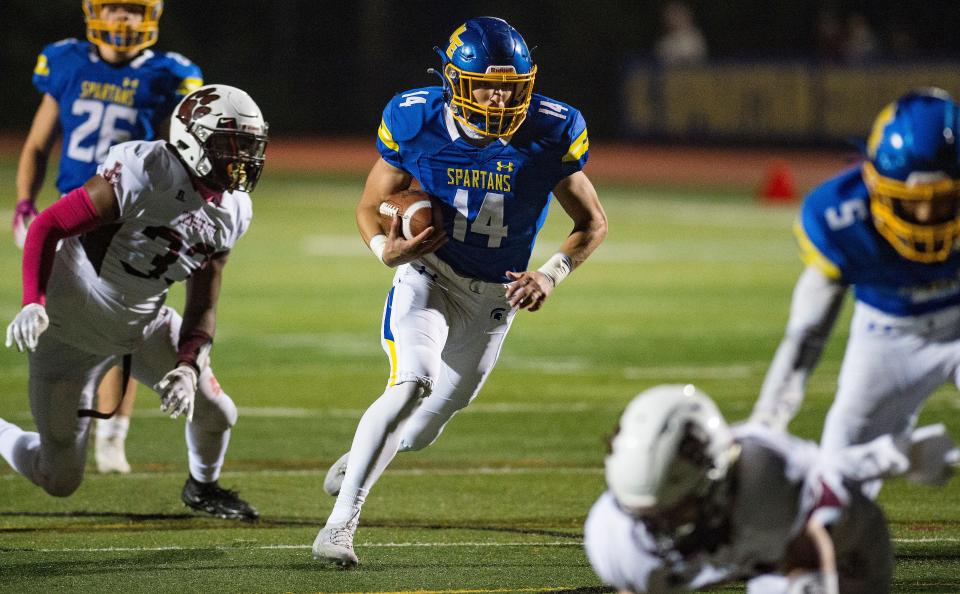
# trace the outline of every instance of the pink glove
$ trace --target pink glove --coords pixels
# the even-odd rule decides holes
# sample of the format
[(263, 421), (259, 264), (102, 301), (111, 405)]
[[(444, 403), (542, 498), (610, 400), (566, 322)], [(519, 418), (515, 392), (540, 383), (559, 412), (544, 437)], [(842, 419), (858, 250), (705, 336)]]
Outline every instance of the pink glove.
[(16, 204), (14, 216), (12, 223), (14, 242), (22, 250), (24, 246), (27, 232), (27, 228), (32, 220), (39, 214), (33, 201), (29, 199), (21, 199)]

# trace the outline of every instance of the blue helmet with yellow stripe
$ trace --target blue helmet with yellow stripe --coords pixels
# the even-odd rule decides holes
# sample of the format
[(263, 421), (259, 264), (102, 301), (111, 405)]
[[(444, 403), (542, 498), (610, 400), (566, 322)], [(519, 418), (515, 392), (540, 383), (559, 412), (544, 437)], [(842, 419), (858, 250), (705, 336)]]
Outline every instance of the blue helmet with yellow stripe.
[[(537, 68), (532, 59), (530, 50), (520, 34), (503, 19), (492, 17), (479, 17), (468, 20), (454, 31), (445, 50), (436, 49), (442, 60), (442, 75), (445, 99), (455, 119), (467, 129), (486, 137), (502, 137), (512, 135), (523, 122), (532, 97), (533, 86)], [(490, 97), (489, 89), (495, 90), (495, 94)]]
[(863, 176), (870, 193), (871, 212), (878, 231), (906, 259), (927, 263), (945, 261), (953, 251), (960, 234), (960, 138), (960, 107), (946, 92), (939, 89), (927, 89), (907, 94), (885, 107), (876, 119), (867, 143), (867, 160), (863, 165)]

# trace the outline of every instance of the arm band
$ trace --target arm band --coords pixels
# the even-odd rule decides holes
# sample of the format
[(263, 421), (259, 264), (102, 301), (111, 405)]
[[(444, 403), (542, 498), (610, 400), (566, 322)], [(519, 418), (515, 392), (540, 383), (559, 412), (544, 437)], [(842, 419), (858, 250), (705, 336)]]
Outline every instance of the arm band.
[(85, 188), (81, 187), (66, 194), (62, 198), (45, 209), (30, 225), (24, 247), (24, 253), (22, 265), (22, 305), (33, 303), (45, 304), (45, 296), (47, 283), (52, 270), (57, 243), (61, 239), (96, 229), (100, 225), (101, 220)]
[(383, 234), (378, 234), (369, 239), (369, 247), (376, 257), (383, 263), (383, 253), (387, 237)]
[(537, 270), (549, 278), (552, 282), (554, 287), (556, 286), (564, 279), (568, 276), (572, 269), (572, 262), (570, 258), (562, 252), (557, 252), (542, 266)]
[(213, 339), (208, 333), (200, 329), (195, 328), (185, 334), (180, 336), (177, 354), (177, 365), (185, 364), (194, 368), (199, 374), (206, 364), (208, 354), (212, 346)]

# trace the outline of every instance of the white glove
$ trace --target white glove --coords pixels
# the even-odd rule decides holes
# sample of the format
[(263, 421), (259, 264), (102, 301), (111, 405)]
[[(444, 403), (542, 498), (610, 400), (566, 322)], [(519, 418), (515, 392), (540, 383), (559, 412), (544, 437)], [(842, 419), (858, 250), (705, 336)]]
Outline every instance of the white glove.
[(910, 467), (905, 476), (909, 480), (923, 484), (935, 486), (944, 486), (953, 474), (953, 467), (960, 464), (960, 450), (948, 434), (943, 424), (934, 424), (915, 429), (910, 436), (910, 443), (908, 455), (910, 460)]
[(195, 397), (198, 381), (198, 375), (195, 369), (188, 365), (180, 365), (167, 373), (154, 387), (161, 397), (161, 410), (169, 414), (171, 418), (175, 419), (184, 412), (188, 421), (192, 422)]
[(7, 328), (5, 346), (9, 348), (16, 344), (18, 350), (23, 353), (26, 348), (33, 352), (38, 344), (39, 336), (49, 327), (49, 319), (43, 305), (36, 303), (32, 303), (23, 307)]

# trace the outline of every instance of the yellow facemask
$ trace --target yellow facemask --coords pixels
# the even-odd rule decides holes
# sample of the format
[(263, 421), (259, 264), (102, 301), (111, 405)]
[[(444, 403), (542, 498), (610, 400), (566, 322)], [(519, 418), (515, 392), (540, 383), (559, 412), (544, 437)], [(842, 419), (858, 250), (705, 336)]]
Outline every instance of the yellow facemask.
[[(120, 1), (84, 0), (82, 4), (87, 26), (87, 37), (89, 41), (103, 48), (110, 48), (116, 51), (134, 53), (155, 44), (159, 35), (159, 20), (163, 10), (163, 0), (126, 0)], [(143, 8), (143, 16), (141, 22), (134, 24), (127, 22), (106, 20), (102, 18), (102, 11), (105, 5), (129, 5)]]
[[(462, 70), (452, 63), (447, 63), (443, 73), (452, 90), (452, 98), (450, 103), (454, 118), (464, 127), (485, 137), (503, 137), (513, 135), (523, 122), (531, 101), (536, 70), (535, 64), (527, 74), (516, 74), (512, 67), (498, 72), (476, 73)], [(475, 100), (473, 91), (483, 85), (499, 86), (510, 89), (512, 93), (508, 106), (502, 108), (482, 105)], [(498, 68), (492, 65), (491, 70)]]
[[(881, 176), (871, 162), (864, 162), (863, 167), (863, 178), (870, 193), (871, 213), (878, 232), (904, 257), (910, 260), (923, 263), (933, 263), (945, 261), (952, 253), (960, 235), (960, 180), (944, 177), (914, 183), (901, 181)], [(909, 213), (919, 207), (927, 207), (947, 214), (943, 217), (937, 217), (926, 224), (908, 219)]]

